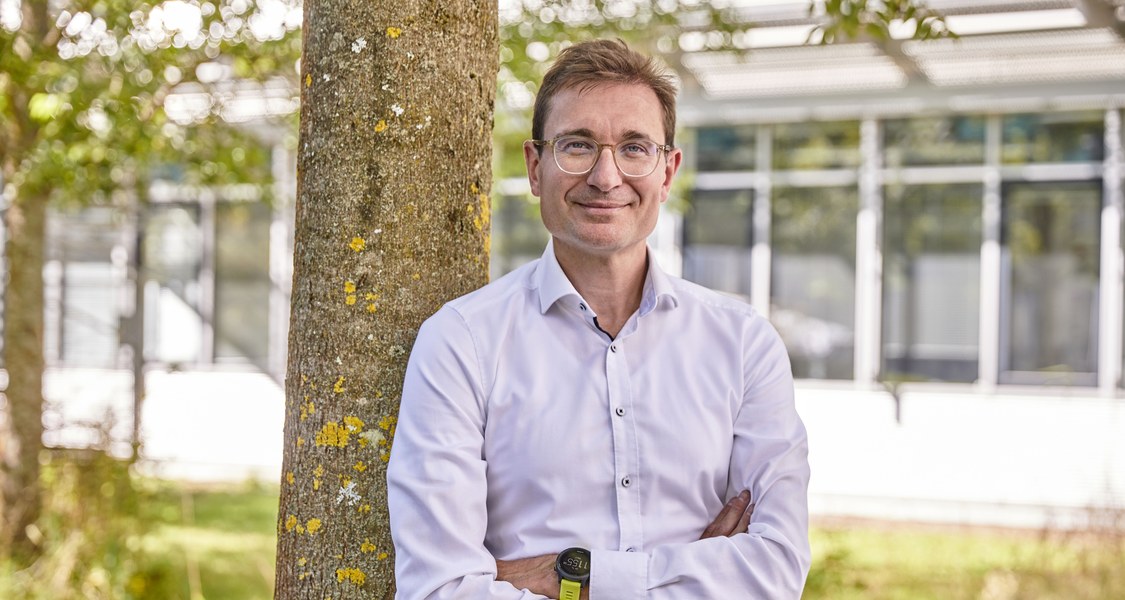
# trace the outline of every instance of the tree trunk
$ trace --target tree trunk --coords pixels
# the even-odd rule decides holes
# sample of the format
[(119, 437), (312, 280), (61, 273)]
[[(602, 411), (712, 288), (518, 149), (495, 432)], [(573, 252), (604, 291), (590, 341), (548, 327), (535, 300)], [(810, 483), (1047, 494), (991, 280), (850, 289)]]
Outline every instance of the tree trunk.
[[(7, 409), (7, 431), (0, 435), (0, 550), (16, 559), (18, 564), (29, 564), (37, 555), (37, 547), (29, 535), (29, 527), (35, 523), (40, 513), (39, 456), (42, 449), (44, 291), (42, 278), (48, 194), (37, 186), (15, 187), (21, 159), (32, 150), (38, 138), (39, 124), (30, 117), (29, 104), (34, 91), (23, 86), (21, 81), (9, 78), (1, 89), (12, 113), (0, 138), (5, 146), (0, 152), (0, 186), (6, 186), (10, 194), (4, 214), (6, 282), (3, 287), (3, 366), (8, 377), (4, 395)], [(20, 4), (22, 23), (15, 35), (35, 47), (39, 44), (46, 45), (49, 28), (47, 1), (26, 0)]]
[(16, 196), (5, 213), (7, 281), (4, 291), (4, 333), (3, 362), (9, 378), (5, 394), (11, 434), (3, 453), (3, 522), (0, 528), (0, 548), (7, 548), (18, 558), (27, 559), (35, 555), (35, 547), (28, 535), (28, 527), (38, 519), (40, 503), (39, 474), (39, 456), (42, 449), (42, 411), (43, 407), (42, 380), (44, 365), (43, 340), (43, 279), (44, 243), (47, 201), (44, 196)]
[(420, 323), (448, 300), (487, 282), (489, 235), (492, 113), (498, 56), (496, 3), (467, 0), (415, 0), (384, 2), (306, 0), (293, 290), (286, 389), (285, 447), (279, 511), (276, 598), (393, 598), (393, 549), (387, 522), (385, 473), (407, 359)]

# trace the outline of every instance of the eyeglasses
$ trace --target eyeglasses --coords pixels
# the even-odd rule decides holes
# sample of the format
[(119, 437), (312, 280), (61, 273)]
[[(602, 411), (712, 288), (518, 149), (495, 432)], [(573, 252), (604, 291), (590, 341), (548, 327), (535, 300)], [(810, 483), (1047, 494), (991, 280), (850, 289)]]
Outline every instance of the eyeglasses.
[(622, 174), (628, 177), (646, 177), (656, 170), (662, 152), (669, 152), (674, 148), (670, 145), (661, 145), (647, 139), (632, 139), (613, 144), (600, 143), (588, 137), (573, 135), (563, 135), (549, 140), (529, 140), (532, 144), (539, 147), (551, 146), (556, 164), (563, 172), (574, 175), (586, 174), (592, 170), (601, 156), (603, 148), (611, 148), (615, 164)]

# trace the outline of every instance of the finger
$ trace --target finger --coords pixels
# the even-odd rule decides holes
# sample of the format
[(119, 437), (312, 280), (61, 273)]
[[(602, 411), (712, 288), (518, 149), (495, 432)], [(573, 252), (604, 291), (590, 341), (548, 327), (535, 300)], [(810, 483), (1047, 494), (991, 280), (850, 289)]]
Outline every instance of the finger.
[(751, 500), (750, 491), (744, 490), (729, 503), (730, 512), (719, 522), (718, 535), (729, 536), (739, 532), (745, 526), (741, 522), (750, 504)]
[(728, 501), (714, 521), (711, 522), (700, 537), (700, 539), (705, 539), (711, 537), (730, 535), (736, 527), (750, 500), (749, 492), (745, 491)]
[(730, 535), (748, 532), (748, 526), (751, 520), (755, 504), (751, 503), (747, 507), (743, 513), (737, 525)]
[(717, 517), (709, 524), (700, 537), (702, 539), (724, 535), (721, 531), (722, 524), (730, 518), (730, 515), (734, 509), (734, 504), (736, 500), (732, 498), (724, 506)]

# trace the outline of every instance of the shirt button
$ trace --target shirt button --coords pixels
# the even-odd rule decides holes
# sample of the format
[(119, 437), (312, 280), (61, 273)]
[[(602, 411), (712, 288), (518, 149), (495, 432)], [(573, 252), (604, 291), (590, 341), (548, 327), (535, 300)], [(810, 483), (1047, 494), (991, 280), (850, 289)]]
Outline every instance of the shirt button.
[(616, 353), (618, 349), (616, 344), (614, 344), (610, 346), (611, 353), (612, 352)]
[(621, 485), (624, 487), (628, 487), (631, 485), (632, 481), (630, 476), (624, 476), (621, 481)]
[(636, 550), (632, 547), (629, 547), (624, 550), (627, 552), (633, 552)]
[(582, 311), (588, 310), (585, 304), (581, 303), (579, 305), (579, 309)]
[(619, 407), (615, 409), (615, 414), (620, 417), (625, 415), (625, 409), (621, 407)]

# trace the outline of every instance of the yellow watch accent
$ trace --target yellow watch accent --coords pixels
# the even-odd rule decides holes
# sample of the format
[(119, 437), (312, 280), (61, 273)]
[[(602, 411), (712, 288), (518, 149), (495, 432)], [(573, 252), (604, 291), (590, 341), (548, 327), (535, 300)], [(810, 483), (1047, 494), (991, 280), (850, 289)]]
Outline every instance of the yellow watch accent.
[(579, 600), (582, 585), (581, 587), (581, 582), (564, 579), (560, 579), (560, 591), (558, 600)]

